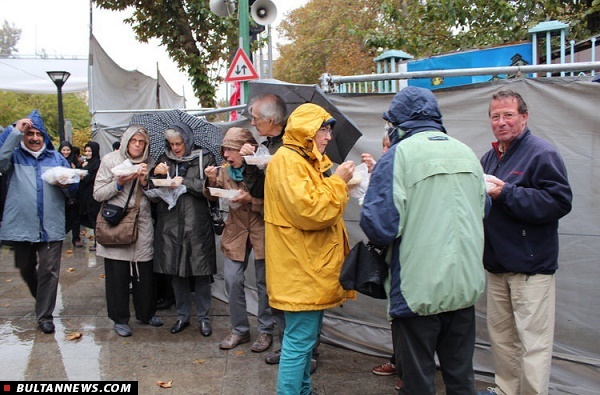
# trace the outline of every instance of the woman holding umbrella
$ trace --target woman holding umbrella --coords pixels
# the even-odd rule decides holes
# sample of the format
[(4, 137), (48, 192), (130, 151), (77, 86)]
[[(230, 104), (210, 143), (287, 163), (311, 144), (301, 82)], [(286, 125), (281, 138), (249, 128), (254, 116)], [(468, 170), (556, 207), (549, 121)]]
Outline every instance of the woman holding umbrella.
[(196, 313), (200, 324), (200, 331), (203, 336), (211, 336), (212, 330), (209, 315), (211, 304), (211, 286), (213, 275), (217, 272), (215, 240), (209, 206), (202, 192), (204, 181), (204, 169), (208, 166), (215, 166), (216, 162), (212, 153), (194, 144), (194, 136), (190, 127), (184, 123), (177, 123), (164, 130), (165, 144), (165, 151), (159, 158), (150, 175), (159, 178), (180, 178), (187, 191), (179, 196), (174, 207), (170, 211), (167, 203), (161, 200), (156, 209), (157, 220), (155, 234), (155, 249), (154, 272), (171, 275), (177, 313), (177, 320), (171, 328), (171, 334), (179, 333), (189, 326), (192, 305), (191, 282), (194, 288)]

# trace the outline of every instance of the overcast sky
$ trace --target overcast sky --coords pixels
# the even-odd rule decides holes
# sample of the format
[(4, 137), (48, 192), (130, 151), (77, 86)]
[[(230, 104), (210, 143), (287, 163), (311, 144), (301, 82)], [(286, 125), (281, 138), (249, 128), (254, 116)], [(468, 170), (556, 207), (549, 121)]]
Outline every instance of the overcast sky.
[[(31, 0), (0, 0), (0, 23), (7, 21), (22, 30), (20, 40), (17, 46), (19, 56), (32, 55), (43, 50), (50, 56), (69, 57), (76, 56), (84, 58), (88, 56), (90, 24), (90, 3), (83, 0), (53, 0), (49, 1)], [(155, 39), (150, 44), (142, 44), (136, 41), (131, 28), (122, 21), (129, 13), (100, 10), (93, 7), (93, 33), (102, 47), (117, 64), (126, 70), (136, 70), (155, 78), (157, 65), (171, 87), (179, 94), (185, 93), (189, 106), (193, 96), (192, 88), (185, 74), (180, 72)], [(273, 49), (277, 45), (278, 39), (275, 28), (289, 11), (305, 4), (310, 0), (272, 0), (277, 6), (277, 17), (273, 25)]]

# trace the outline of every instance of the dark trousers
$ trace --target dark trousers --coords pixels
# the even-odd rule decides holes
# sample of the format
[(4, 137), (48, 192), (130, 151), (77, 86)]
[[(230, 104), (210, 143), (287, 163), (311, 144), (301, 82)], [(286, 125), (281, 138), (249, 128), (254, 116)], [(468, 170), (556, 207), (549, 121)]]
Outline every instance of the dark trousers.
[[(66, 224), (65, 231), (67, 234), (70, 230), (72, 234), (72, 242), (73, 244), (78, 241), (81, 241), (80, 232), (80, 208), (79, 203), (74, 203), (70, 204), (67, 201), (65, 208), (65, 218)], [(74, 202), (76, 200), (70, 200)]]
[(36, 300), (35, 312), (38, 323), (54, 320), (52, 314), (55, 308), (59, 279), (62, 245), (62, 241), (56, 241), (52, 242), (41, 242), (37, 243), (25, 242), (13, 242), (15, 265), (20, 271), (21, 276), (27, 285), (31, 294)]
[(172, 276), (167, 274), (159, 273), (154, 273), (154, 280), (157, 298), (157, 301), (174, 301), (175, 299), (174, 292), (172, 284)]
[(434, 356), (437, 353), (447, 395), (476, 395), (472, 362), (475, 342), (475, 311), (473, 305), (469, 308), (427, 316), (421, 316), (409, 318), (395, 318), (392, 322), (392, 334), (396, 359), (401, 365), (403, 384), (399, 394), (435, 395), (435, 382), (436, 366)]
[(130, 263), (130, 262), (105, 258), (104, 262), (105, 274), (105, 284), (107, 308), (109, 318), (119, 324), (128, 324), (130, 318), (129, 305), (129, 290), (130, 282), (132, 285), (132, 296), (136, 319), (146, 324), (154, 316), (156, 309), (156, 298), (153, 281), (153, 261), (139, 262)]

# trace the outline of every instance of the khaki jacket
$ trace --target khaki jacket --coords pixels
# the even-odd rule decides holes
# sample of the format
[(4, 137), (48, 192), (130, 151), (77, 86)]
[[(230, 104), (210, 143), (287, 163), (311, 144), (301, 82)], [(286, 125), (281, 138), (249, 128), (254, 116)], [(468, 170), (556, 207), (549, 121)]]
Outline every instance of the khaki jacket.
[[(127, 183), (121, 191), (117, 191), (117, 178), (110, 170), (128, 159), (133, 163), (147, 163), (152, 160), (149, 156), (148, 143), (141, 159), (134, 160), (127, 155), (128, 142), (137, 130), (129, 127), (123, 135), (119, 151), (110, 152), (103, 157), (95, 179), (93, 195), (98, 202), (106, 202), (123, 207), (134, 182)], [(143, 192), (140, 201), (140, 212), (138, 218), (138, 239), (136, 243), (131, 245), (115, 247), (106, 247), (98, 243), (96, 255), (110, 259), (131, 262), (144, 262), (153, 260), (153, 224), (151, 213), (150, 202)], [(133, 207), (135, 203), (136, 191), (129, 201), (129, 207)], [(137, 188), (142, 187), (136, 182)], [(148, 168), (153, 167), (150, 162)]]

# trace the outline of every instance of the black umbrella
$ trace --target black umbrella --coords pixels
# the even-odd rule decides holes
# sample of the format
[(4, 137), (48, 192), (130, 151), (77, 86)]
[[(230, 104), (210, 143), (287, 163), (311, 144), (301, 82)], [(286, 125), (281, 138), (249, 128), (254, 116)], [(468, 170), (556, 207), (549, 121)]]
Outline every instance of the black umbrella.
[(135, 114), (131, 119), (130, 124), (138, 124), (143, 126), (148, 129), (150, 137), (150, 154), (156, 161), (164, 151), (165, 147), (165, 143), (164, 130), (177, 123), (185, 123), (190, 127), (194, 135), (194, 143), (210, 151), (215, 157), (217, 163), (221, 163), (223, 159), (220, 154), (220, 148), (223, 137), (223, 133), (219, 127), (193, 115), (177, 109), (167, 111)]
[(333, 133), (333, 138), (327, 146), (326, 153), (333, 162), (342, 163), (356, 142), (362, 135), (355, 123), (341, 112), (326, 96), (324, 92), (316, 85), (308, 85), (287, 83), (276, 80), (256, 80), (249, 82), (251, 97), (263, 93), (271, 93), (280, 96), (286, 104), (288, 115), (301, 104), (308, 103), (316, 104), (322, 107), (336, 119), (336, 122)]

